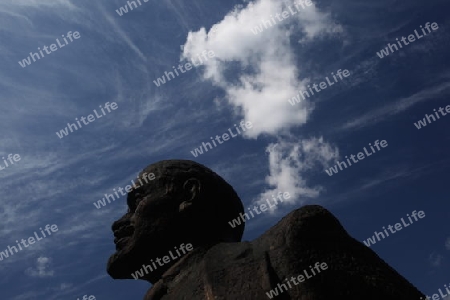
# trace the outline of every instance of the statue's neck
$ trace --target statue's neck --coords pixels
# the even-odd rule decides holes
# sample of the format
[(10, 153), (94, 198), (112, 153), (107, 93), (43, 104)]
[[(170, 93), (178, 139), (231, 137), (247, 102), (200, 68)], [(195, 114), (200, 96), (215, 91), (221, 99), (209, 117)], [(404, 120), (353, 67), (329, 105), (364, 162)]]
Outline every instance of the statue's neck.
[(167, 294), (168, 289), (174, 279), (178, 277), (182, 271), (191, 268), (196, 265), (202, 263), (202, 259), (201, 259), (211, 246), (204, 246), (193, 250), (182, 257), (178, 260), (164, 272), (159, 280), (154, 283), (150, 281), (149, 282), (154, 284), (147, 292), (144, 300), (156, 300), (160, 299)]

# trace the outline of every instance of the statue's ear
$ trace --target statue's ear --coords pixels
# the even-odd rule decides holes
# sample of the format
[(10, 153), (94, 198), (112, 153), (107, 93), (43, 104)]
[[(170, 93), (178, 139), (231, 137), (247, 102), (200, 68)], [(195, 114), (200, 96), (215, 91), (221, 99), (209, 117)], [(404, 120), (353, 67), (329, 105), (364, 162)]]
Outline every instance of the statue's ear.
[(188, 195), (188, 200), (183, 201), (179, 206), (179, 212), (181, 212), (185, 210), (190, 206), (192, 205), (195, 199), (199, 196), (201, 187), (201, 182), (196, 178), (191, 178), (187, 180), (184, 182), (183, 187), (186, 195)]

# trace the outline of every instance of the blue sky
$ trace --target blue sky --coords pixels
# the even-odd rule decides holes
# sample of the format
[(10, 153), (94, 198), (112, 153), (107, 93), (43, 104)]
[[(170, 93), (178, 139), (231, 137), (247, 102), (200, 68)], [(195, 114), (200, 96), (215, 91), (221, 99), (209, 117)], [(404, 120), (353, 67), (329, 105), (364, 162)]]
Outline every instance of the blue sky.
[[(231, 0), (150, 1), (120, 16), (116, 11), (127, 1), (47, 0), (3, 0), (0, 5), (0, 100), (0, 155), (20, 154), (21, 160), (1, 171), (0, 251), (49, 224), (58, 225), (59, 231), (0, 262), (2, 299), (24, 300), (39, 299), (74, 299), (91, 294), (98, 299), (141, 299), (150, 284), (134, 280), (114, 281), (106, 273), (106, 260), (115, 250), (110, 225), (126, 211), (125, 196), (98, 210), (92, 204), (114, 188), (126, 186), (146, 165), (164, 159), (192, 159), (208, 166), (232, 184), (247, 207), (281, 191), (292, 195), (289, 201), (247, 223), (244, 240), (253, 240), (293, 210), (306, 204), (321, 204), (334, 213), (352, 236), (362, 242), (384, 226), (393, 225), (415, 210), (426, 212), (424, 218), (370, 247), (423, 292), (430, 295), (449, 282), (450, 234), (449, 229), (450, 209), (446, 181), (450, 160), (448, 153), (450, 117), (443, 117), (418, 130), (413, 124), (436, 109), (450, 105), (449, 38), (448, 4), (445, 0), (421, 1), (319, 1), (256, 35), (252, 31), (264, 19), (286, 10), (294, 1), (259, 0), (252, 3)], [(224, 134), (242, 120), (253, 122), (252, 129), (195, 158), (190, 152), (214, 136)], [(293, 106), (288, 101), (309, 84), (319, 83), (339, 69), (351, 71), (349, 77)], [(356, 154), (376, 140), (386, 140), (389, 146), (330, 177), (325, 170), (351, 154)], [(375, 54), (397, 38), (413, 34), (428, 22), (437, 22), (439, 29), (381, 59)], [(82, 116), (86, 117), (107, 102), (116, 102), (119, 108), (60, 139), (55, 133)], [(214, 57), (158, 87), (152, 82), (180, 63), (185, 64), (206, 50), (214, 52)], [(70, 31), (78, 31), (81, 37), (23, 68), (18, 63), (40, 47), (49, 46)]]

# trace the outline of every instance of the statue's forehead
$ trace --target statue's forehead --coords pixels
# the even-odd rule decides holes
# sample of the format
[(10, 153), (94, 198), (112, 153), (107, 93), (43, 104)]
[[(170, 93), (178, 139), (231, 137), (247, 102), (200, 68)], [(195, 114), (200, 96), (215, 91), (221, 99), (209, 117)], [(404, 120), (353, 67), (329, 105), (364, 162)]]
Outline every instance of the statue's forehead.
[(173, 211), (173, 208), (177, 206), (178, 202), (182, 201), (182, 197), (177, 196), (182, 192), (174, 192), (172, 184), (149, 184), (151, 183), (139, 186), (130, 191), (127, 197), (127, 205), (131, 210), (135, 210), (140, 203), (147, 208), (146, 210), (145, 208), (146, 214), (152, 212), (147, 209), (151, 208), (153, 212), (156, 208), (159, 211)]

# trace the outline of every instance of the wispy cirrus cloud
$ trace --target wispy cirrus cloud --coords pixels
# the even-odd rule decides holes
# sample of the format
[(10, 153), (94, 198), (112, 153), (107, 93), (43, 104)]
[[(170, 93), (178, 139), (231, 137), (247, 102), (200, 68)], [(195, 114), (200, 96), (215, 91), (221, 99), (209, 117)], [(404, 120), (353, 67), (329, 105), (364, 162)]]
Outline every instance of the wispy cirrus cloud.
[(384, 120), (389, 117), (393, 116), (404, 111), (417, 104), (423, 101), (429, 100), (448, 92), (450, 88), (450, 83), (446, 82), (441, 84), (425, 89), (410, 96), (399, 99), (394, 101), (394, 102), (379, 108), (371, 110), (371, 111), (355, 119), (344, 124), (341, 128), (342, 130), (355, 129), (360, 129), (369, 126), (374, 125)]

